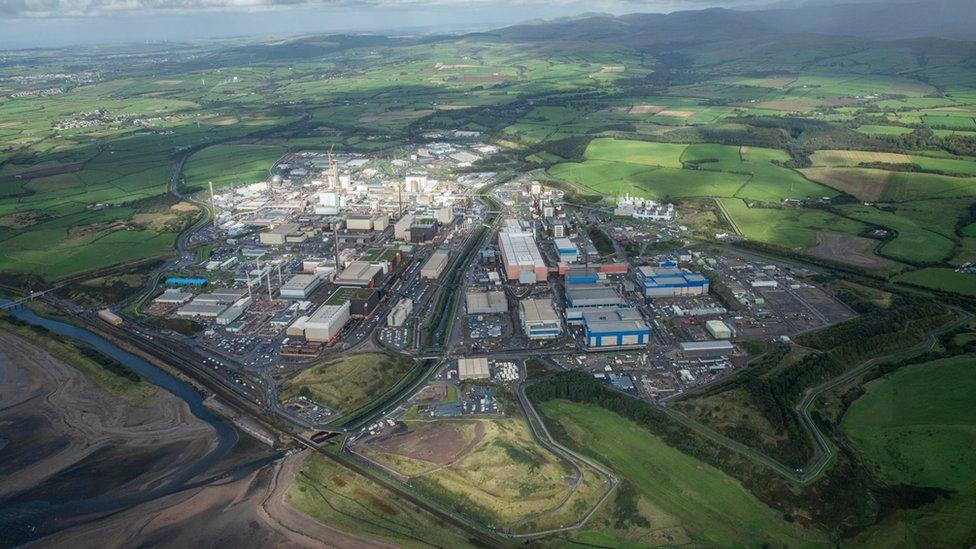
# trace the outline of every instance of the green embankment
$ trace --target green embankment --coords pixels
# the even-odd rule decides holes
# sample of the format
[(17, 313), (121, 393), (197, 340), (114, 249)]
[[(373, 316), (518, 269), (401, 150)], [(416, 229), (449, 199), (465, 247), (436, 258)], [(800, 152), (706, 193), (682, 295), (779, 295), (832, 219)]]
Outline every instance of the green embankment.
[(616, 514), (591, 524), (572, 538), (579, 543), (618, 546), (652, 544), (686, 544), (712, 546), (768, 545), (773, 546), (827, 546), (827, 540), (821, 535), (785, 521), (779, 513), (764, 504), (728, 475), (667, 445), (649, 432), (616, 414), (596, 406), (559, 400), (540, 403), (538, 409), (550, 423), (558, 425), (570, 444), (614, 470), (633, 487), (637, 494), (633, 507), (617, 502)]

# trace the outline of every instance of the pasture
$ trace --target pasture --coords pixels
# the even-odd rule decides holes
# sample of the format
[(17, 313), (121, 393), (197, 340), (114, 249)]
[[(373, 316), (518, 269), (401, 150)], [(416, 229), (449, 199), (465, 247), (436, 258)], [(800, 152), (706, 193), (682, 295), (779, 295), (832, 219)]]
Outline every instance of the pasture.
[(932, 267), (913, 271), (902, 274), (894, 278), (895, 281), (908, 283), (937, 290), (971, 296), (976, 296), (976, 274), (963, 272), (957, 272), (953, 269)]
[(235, 143), (230, 143), (211, 146), (193, 154), (187, 162), (184, 171), (187, 186), (206, 189), (210, 180), (216, 189), (253, 183), (267, 180), (271, 166), (287, 151), (282, 146)]
[[(933, 221), (929, 208), (923, 205), (920, 210), (906, 210), (886, 211), (872, 206), (856, 205), (847, 205), (839, 207), (844, 214), (866, 224), (885, 227), (896, 232), (895, 237), (881, 246), (878, 251), (881, 255), (910, 263), (925, 263), (942, 261), (951, 255), (955, 246), (955, 240), (933, 229)], [(942, 216), (942, 222), (955, 223), (955, 217)]]
[(720, 199), (723, 210), (731, 219), (742, 235), (751, 240), (758, 242), (795, 250), (811, 248), (819, 244), (819, 232), (833, 232), (857, 235), (867, 227), (856, 221), (844, 218), (822, 210), (810, 210), (787, 207), (768, 208), (760, 207), (750, 207), (740, 199)]
[(852, 404), (843, 417), (842, 429), (871, 466), (890, 483), (957, 489), (972, 487), (976, 480), (976, 409), (971, 405), (976, 399), (976, 359), (970, 355), (905, 366), (888, 375), (867, 384), (866, 393)]

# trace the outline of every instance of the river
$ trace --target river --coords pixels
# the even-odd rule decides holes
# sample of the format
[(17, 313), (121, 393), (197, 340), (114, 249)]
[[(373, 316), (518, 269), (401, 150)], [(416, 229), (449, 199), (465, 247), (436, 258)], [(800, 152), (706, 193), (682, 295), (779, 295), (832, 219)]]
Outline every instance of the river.
[[(84, 328), (41, 316), (24, 307), (14, 307), (6, 311), (19, 320), (88, 345), (140, 375), (150, 383), (185, 401), (193, 415), (213, 428), (216, 443), (207, 454), (171, 475), (159, 486), (138, 493), (120, 494), (106, 493), (92, 498), (49, 505), (42, 501), (20, 501), (0, 509), (0, 529), (4, 546), (8, 543), (19, 544), (60, 529), (58, 525), (83, 515), (115, 511), (183, 490), (201, 483), (191, 481), (209, 471), (228, 454), (238, 441), (238, 433), (230, 423), (210, 412), (203, 404), (203, 396), (195, 389), (141, 358), (120, 348), (104, 338)], [(0, 306), (10, 304), (9, 300), (0, 298)], [(269, 456), (259, 462), (273, 460), (276, 456)]]

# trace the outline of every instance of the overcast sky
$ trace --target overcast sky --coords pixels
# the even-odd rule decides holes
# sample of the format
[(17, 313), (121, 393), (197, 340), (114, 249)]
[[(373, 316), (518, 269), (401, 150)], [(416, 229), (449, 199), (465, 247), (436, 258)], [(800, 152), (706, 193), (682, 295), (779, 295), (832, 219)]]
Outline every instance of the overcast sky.
[(279, 33), (337, 32), (347, 31), (396, 32), (461, 31), (490, 28), (532, 19), (557, 17), (597, 11), (617, 14), (637, 12), (663, 12), (711, 7), (749, 8), (773, 4), (798, 3), (802, 0), (550, 0), (518, 0), (511, 2), (495, 0), (0, 0), (0, 48), (55, 47), (77, 44), (153, 41)]

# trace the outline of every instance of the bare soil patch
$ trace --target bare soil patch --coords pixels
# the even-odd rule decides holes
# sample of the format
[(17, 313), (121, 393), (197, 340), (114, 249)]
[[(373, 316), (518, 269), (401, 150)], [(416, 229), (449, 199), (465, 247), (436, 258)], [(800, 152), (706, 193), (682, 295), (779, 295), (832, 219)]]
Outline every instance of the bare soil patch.
[(796, 81), (798, 75), (773, 75), (775, 76), (770, 76), (763, 79), (760, 85), (763, 87), (778, 89), (783, 89)]
[(666, 110), (666, 107), (658, 105), (643, 104), (632, 106), (629, 110), (629, 114), (656, 114)]
[(662, 116), (668, 116), (680, 118), (687, 118), (693, 116), (695, 113), (692, 111), (678, 110), (674, 110), (666, 109), (659, 112), (658, 114)]
[(869, 269), (882, 269), (894, 266), (894, 262), (873, 254), (871, 251), (878, 241), (862, 237), (840, 233), (822, 232), (818, 235), (821, 242), (809, 252), (813, 256), (832, 261)]
[(849, 168), (807, 168), (800, 171), (809, 179), (854, 196), (863, 201), (879, 201), (886, 195), (891, 177), (891, 172), (876, 170)]
[[(470, 423), (450, 421), (426, 424), (406, 432), (396, 433), (371, 443), (376, 450), (438, 465), (443, 465), (454, 461), (471, 444), (466, 444), (462, 432), (462, 428)], [(483, 436), (483, 430), (478, 422), (475, 422), (476, 430), (475, 442)]]

